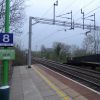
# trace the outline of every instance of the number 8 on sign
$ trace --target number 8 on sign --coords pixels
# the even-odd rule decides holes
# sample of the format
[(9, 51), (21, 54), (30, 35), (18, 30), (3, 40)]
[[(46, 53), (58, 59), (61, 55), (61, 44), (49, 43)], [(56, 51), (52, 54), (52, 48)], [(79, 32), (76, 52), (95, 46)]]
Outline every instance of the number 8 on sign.
[(6, 34), (4, 35), (3, 36), (3, 42), (7, 42), (6, 43), (10, 41), (9, 37), (10, 36)]
[(8, 46), (9, 47), (10, 45), (10, 47), (13, 46), (14, 46), (13, 41), (13, 33), (0, 33), (0, 47), (3, 46), (3, 47), (7, 47)]

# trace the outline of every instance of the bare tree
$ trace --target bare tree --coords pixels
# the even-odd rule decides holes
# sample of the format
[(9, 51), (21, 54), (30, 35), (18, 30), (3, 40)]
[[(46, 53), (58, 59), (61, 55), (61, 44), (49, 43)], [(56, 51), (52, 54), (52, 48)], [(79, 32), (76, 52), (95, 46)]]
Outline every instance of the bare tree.
[(41, 52), (44, 52), (42, 53), (46, 52), (46, 48), (43, 44), (41, 47)]
[(95, 54), (96, 54), (100, 53), (100, 32), (98, 31), (94, 31), (93, 34), (94, 40), (94, 44), (93, 49)]
[[(22, 28), (24, 20), (23, 21), (25, 13), (24, 12), (25, 7), (24, 2), (24, 0), (10, 0), (10, 32), (17, 33), (22, 33)], [(0, 32), (4, 32), (5, 20), (5, 0), (0, 0)]]
[(86, 54), (94, 52), (93, 51), (94, 39), (95, 38), (91, 35), (88, 35), (84, 38), (83, 43), (83, 48), (86, 52)]
[(57, 57), (59, 57), (61, 52), (62, 46), (63, 45), (59, 42), (55, 42), (53, 45), (54, 51)]
[(86, 35), (86, 36), (83, 41), (83, 47), (86, 51), (86, 53), (96, 53), (94, 54), (100, 53), (100, 32), (96, 30), (92, 31), (91, 32), (91, 33)]
[(56, 58), (59, 60), (64, 62), (65, 61), (67, 60), (65, 59), (71, 55), (70, 49), (72, 47), (70, 45), (58, 42), (55, 42), (53, 45), (54, 50)]
[(74, 54), (73, 57), (85, 56), (86, 55), (86, 51), (85, 50), (81, 48), (77, 48), (73, 53)]

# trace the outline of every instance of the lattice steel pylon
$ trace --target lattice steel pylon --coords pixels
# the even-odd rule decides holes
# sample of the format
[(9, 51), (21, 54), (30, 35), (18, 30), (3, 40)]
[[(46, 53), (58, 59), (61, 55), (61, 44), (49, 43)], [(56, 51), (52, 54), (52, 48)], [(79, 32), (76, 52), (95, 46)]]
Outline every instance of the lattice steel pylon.
[[(31, 40), (32, 40), (32, 36), (31, 35), (32, 35), (32, 25), (38, 24), (37, 23), (41, 23), (41, 24), (57, 25), (57, 26), (64, 26), (64, 27), (69, 27), (70, 29), (79, 28), (83, 29), (83, 24), (80, 24), (80, 23), (71, 23), (71, 22), (67, 22), (67, 21), (60, 21), (60, 20), (56, 20), (54, 21), (54, 19), (46, 19), (47, 18), (31, 17), (29, 18), (29, 49), (28, 49), (28, 68), (31, 68)], [(84, 24), (84, 29), (88, 29), (88, 30), (100, 30), (100, 27), (99, 26), (95, 26), (95, 28), (94, 28), (94, 25), (88, 25), (88, 24)], [(34, 20), (34, 23), (32, 23), (32, 20)], [(74, 27), (72, 28), (71, 25)], [(73, 24), (73, 25), (72, 24)]]

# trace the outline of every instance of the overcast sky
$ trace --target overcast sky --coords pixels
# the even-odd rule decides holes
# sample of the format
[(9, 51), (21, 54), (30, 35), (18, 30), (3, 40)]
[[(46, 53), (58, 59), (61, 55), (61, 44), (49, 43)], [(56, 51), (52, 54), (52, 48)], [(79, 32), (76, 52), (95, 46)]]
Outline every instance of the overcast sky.
[[(74, 30), (67, 30), (65, 33), (64, 29), (70, 29), (67, 27), (57, 26), (53, 25), (41, 24), (37, 24), (32, 27), (32, 50), (39, 50), (41, 47), (41, 45), (44, 45), (49, 48), (53, 46), (51, 45), (55, 42), (63, 42), (63, 43), (72, 45), (73, 44), (80, 46), (81, 46), (83, 40), (85, 36), (83, 33), (84, 33), (88, 30), (79, 29), (75, 28)], [(56, 6), (56, 16), (61, 15), (70, 12), (72, 9), (73, 16), (73, 20), (74, 18), (75, 23), (82, 23), (82, 19), (81, 18), (82, 16), (81, 11), (80, 9), (82, 8), (85, 14), (86, 14), (91, 11), (87, 16), (91, 15), (95, 13), (96, 15), (96, 24), (100, 26), (99, 18), (100, 14), (100, 7), (99, 9), (100, 4), (100, 0), (58, 0), (58, 6)], [(26, 0), (25, 5), (28, 7), (25, 10), (26, 14), (26, 18), (24, 28), (23, 27), (24, 32), (22, 36), (21, 37), (21, 42), (25, 49), (29, 48), (28, 47), (28, 22), (29, 16), (38, 17), (46, 18), (51, 19), (53, 18), (53, 5), (56, 0)], [(93, 22), (89, 21), (85, 21), (85, 24), (93, 24)], [(65, 20), (67, 19), (58, 18), (56, 17), (56, 20)], [(62, 17), (71, 17), (68, 15), (66, 15)], [(70, 20), (68, 19), (66, 20), (70, 22)], [(95, 10), (93, 9), (98, 8)], [(93, 10), (95, 11), (92, 11)]]

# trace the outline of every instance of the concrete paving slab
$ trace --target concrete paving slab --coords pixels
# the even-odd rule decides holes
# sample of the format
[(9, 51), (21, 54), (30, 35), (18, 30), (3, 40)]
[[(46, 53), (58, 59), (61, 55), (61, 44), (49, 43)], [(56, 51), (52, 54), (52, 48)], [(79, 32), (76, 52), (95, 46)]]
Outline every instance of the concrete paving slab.
[(88, 99), (82, 96), (77, 96), (79, 97), (74, 98), (74, 100), (88, 100)]
[(80, 94), (70, 88), (68, 88), (62, 91), (66, 92), (65, 93), (74, 98), (75, 97), (80, 96)]
[(44, 86), (39, 86), (38, 89), (40, 92), (43, 91), (47, 91), (51, 88), (50, 87), (46, 85)]
[(29, 74), (31, 78), (33, 81), (33, 82), (37, 83), (41, 83), (39, 84), (44, 83), (43, 79), (41, 79), (39, 75), (37, 75), (35, 71), (32, 69), (33, 70), (28, 69), (30, 70)]
[(43, 100), (42, 96), (37, 93), (35, 92), (37, 91), (31, 91), (31, 92), (24, 95), (24, 100)]
[[(13, 71), (12, 79), (14, 80), (14, 79), (18, 77), (19, 79), (20, 77), (20, 71), (19, 67), (15, 67)], [(14, 77), (14, 78), (13, 79), (13, 77)]]
[(20, 74), (27, 74), (28, 73), (26, 69), (26, 66), (22, 66), (18, 69), (20, 69)]
[(52, 95), (50, 96), (46, 96), (42, 99), (47, 100), (65, 100), (57, 95)]
[(48, 91), (46, 90), (41, 91), (41, 95), (44, 97), (45, 96), (57, 95), (57, 94), (54, 90), (50, 90), (50, 88)]
[(25, 95), (30, 92), (33, 91), (34, 91), (34, 94), (36, 92), (37, 94), (37, 90), (35, 90), (36, 88), (33, 83), (31, 79), (26, 79), (28, 80), (23, 80), (23, 89), (24, 95)]
[(13, 94), (13, 96), (10, 96), (10, 100), (24, 100), (24, 98), (23, 94), (17, 95)]

